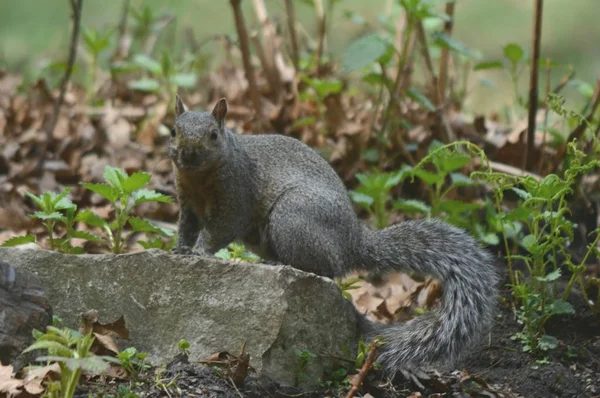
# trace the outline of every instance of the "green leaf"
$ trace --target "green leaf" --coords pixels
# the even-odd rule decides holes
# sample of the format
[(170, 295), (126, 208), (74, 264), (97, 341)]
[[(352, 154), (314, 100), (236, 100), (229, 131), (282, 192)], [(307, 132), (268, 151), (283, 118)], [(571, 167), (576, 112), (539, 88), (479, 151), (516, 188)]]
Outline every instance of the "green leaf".
[(440, 170), (445, 173), (449, 173), (460, 169), (466, 165), (470, 163), (471, 159), (469, 156), (461, 152), (456, 151), (436, 157), (435, 161)]
[(575, 313), (573, 306), (568, 302), (566, 301), (560, 300), (556, 300), (550, 304), (547, 308), (548, 312), (554, 315), (571, 314)]
[(35, 237), (30, 234), (26, 234), (28, 235), (21, 236), (17, 236), (9, 238), (9, 239), (2, 243), (1, 247), (13, 247), (21, 245), (35, 242)]
[(420, 169), (422, 170), (419, 170), (415, 171), (415, 175), (421, 179), (426, 183), (429, 185), (433, 185), (443, 180), (444, 176), (444, 173), (436, 173), (424, 170)]
[(474, 66), (474, 71), (484, 70), (495, 69), (500, 69), (504, 67), (504, 64), (500, 61), (485, 61), (479, 63)]
[(525, 236), (521, 241), (521, 245), (528, 251), (533, 254), (533, 253), (537, 252), (537, 250), (539, 247), (538, 243), (535, 237), (535, 236), (530, 234), (530, 235)]
[(317, 116), (307, 116), (301, 118), (297, 120), (293, 123), (292, 128), (295, 128), (315, 125), (317, 121)]
[(102, 218), (94, 213), (92, 210), (87, 209), (83, 211), (78, 213), (76, 217), (76, 221), (83, 222), (91, 226), (96, 227), (102, 228), (106, 226), (107, 222)]
[(31, 219), (32, 218), (43, 220), (45, 220), (66, 221), (66, 219), (62, 213), (56, 212), (46, 213), (38, 211), (39, 212), (35, 212), (31, 215)]
[(191, 72), (189, 73), (179, 73), (174, 75), (170, 77), (170, 81), (177, 86), (189, 88), (196, 86), (197, 76), (195, 73)]
[(162, 67), (161, 67), (160, 63), (146, 55), (142, 54), (136, 54), (133, 59), (134, 64), (148, 71), (156, 76), (160, 76), (162, 71)]
[(47, 350), (54, 350), (59, 356), (67, 358), (73, 355), (72, 351), (64, 345), (55, 341), (50, 341), (44, 340), (42, 341), (38, 341), (34, 343), (28, 347), (23, 351), (24, 353), (29, 352), (36, 350), (40, 350), (44, 349)]
[(500, 241), (499, 238), (497, 234), (492, 232), (487, 232), (489, 233), (484, 233), (479, 235), (479, 239), (484, 243), (488, 245), (493, 246), (498, 245)]
[(120, 193), (118, 189), (104, 183), (80, 183), (87, 189), (100, 195), (110, 201), (111, 203), (115, 203), (119, 197)]
[(519, 206), (502, 218), (507, 221), (528, 221), (531, 215), (531, 211), (524, 207), (523, 206)]
[(74, 238), (82, 239), (93, 242), (101, 242), (104, 240), (100, 237), (90, 232), (84, 231), (72, 231), (71, 233), (71, 237)]
[(412, 214), (417, 213), (421, 213), (427, 215), (431, 213), (431, 207), (422, 201), (418, 200), (407, 199), (407, 200), (402, 199), (394, 202), (393, 206), (394, 210), (399, 210), (406, 213)]
[(532, 196), (530, 193), (524, 190), (517, 188), (512, 188), (512, 192), (513, 191), (522, 199), (526, 200), (531, 198)]
[(153, 190), (141, 189), (133, 193), (134, 204), (137, 205), (144, 202), (155, 202), (168, 203), (172, 203), (172, 197), (158, 193)]
[(227, 248), (222, 248), (213, 255), (216, 257), (224, 260), (228, 260), (231, 259), (231, 254)]
[(41, 196), (39, 197), (27, 191), (24, 191), (25, 196), (26, 196), (32, 200), (38, 207), (39, 208), (43, 210), (46, 210), (46, 207), (44, 201), (43, 201)]
[(345, 73), (349, 73), (363, 68), (372, 64), (385, 54), (388, 49), (388, 44), (381, 39), (378, 34), (369, 34), (356, 40), (349, 45), (343, 61), (343, 68)]
[(120, 190), (124, 190), (123, 183), (129, 179), (128, 174), (123, 170), (117, 167), (113, 167), (108, 164), (105, 168), (103, 175), (105, 179), (111, 186)]
[(548, 335), (544, 335), (539, 339), (538, 343), (538, 347), (543, 350), (545, 351), (550, 350), (552, 350), (558, 347), (558, 341), (555, 337)]
[(147, 173), (143, 172), (135, 172), (130, 176), (126, 177), (121, 183), (121, 188), (126, 194), (130, 194), (142, 188), (151, 181), (151, 175)]
[(513, 65), (513, 66), (519, 63), (524, 57), (524, 51), (521, 47), (521, 46), (515, 43), (509, 43), (504, 47), (503, 51), (506, 58), (510, 60)]
[(446, 199), (448, 200), (441, 201), (438, 206), (438, 210), (450, 214), (456, 214), (460, 213), (471, 212), (479, 209), (484, 205), (481, 203), (470, 203), (458, 200), (452, 199)]
[(430, 100), (416, 88), (411, 88), (407, 90), (406, 91), (408, 96), (413, 100), (418, 103), (426, 109), (430, 111), (436, 111), (436, 108)]
[(340, 80), (328, 80), (315, 78), (311, 78), (307, 76), (303, 76), (301, 80), (314, 89), (316, 93), (319, 98), (324, 98), (329, 95), (338, 93), (342, 90), (343, 84)]
[(478, 185), (478, 183), (467, 176), (461, 173), (450, 173), (450, 175), (452, 186), (473, 186)]
[(133, 90), (141, 91), (146, 92), (158, 92), (160, 89), (160, 84), (157, 80), (153, 79), (140, 79), (132, 81), (128, 82), (128, 87)]
[(350, 196), (353, 202), (354, 202), (368, 209), (374, 203), (374, 199), (372, 197), (360, 192), (354, 191), (349, 191)]
[(164, 228), (157, 225), (147, 220), (137, 217), (131, 217), (128, 221), (134, 232), (144, 232), (157, 233), (166, 236), (172, 236), (174, 233), (174, 231), (168, 228)]
[(467, 46), (463, 43), (450, 36), (443, 32), (439, 32), (433, 35), (433, 43), (438, 46), (444, 48), (450, 49), (462, 54), (472, 59), (476, 59), (477, 57), (475, 53)]
[(543, 277), (536, 277), (537, 280), (541, 282), (551, 282), (557, 280), (561, 275), (560, 269), (556, 269), (545, 276)]

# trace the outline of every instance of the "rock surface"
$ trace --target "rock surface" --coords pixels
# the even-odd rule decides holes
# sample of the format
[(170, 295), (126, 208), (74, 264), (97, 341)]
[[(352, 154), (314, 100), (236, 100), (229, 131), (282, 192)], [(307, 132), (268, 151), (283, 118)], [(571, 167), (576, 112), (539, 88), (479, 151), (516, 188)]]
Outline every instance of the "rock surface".
[(351, 303), (344, 298), (333, 281), (286, 266), (224, 262), (217, 259), (175, 255), (156, 250), (124, 255), (66, 255), (43, 250), (26, 250), (15, 248), (0, 248), (0, 259), (33, 273), (39, 278), (47, 292), (56, 314), (72, 327), (78, 327), (78, 314), (92, 309), (97, 310), (103, 323), (114, 321), (123, 314), (130, 333), (130, 344), (150, 355), (150, 360), (157, 364), (164, 363), (178, 353), (177, 342), (184, 337), (190, 342), (190, 361), (203, 360), (215, 352), (224, 351), (237, 355), (246, 340), (251, 364), (262, 378), (274, 380), (284, 384), (292, 384), (298, 377), (300, 362), (296, 349), (308, 350), (315, 354), (325, 354), (314, 359), (305, 371), (304, 385), (317, 383), (324, 368), (331, 365), (331, 358), (352, 355), (357, 337), (355, 311)]
[[(51, 321), (52, 317), (52, 309), (49, 301), (36, 277), (26, 270), (22, 269), (16, 269), (8, 263), (0, 260), (0, 362), (6, 365), (12, 362), (17, 369), (23, 364), (19, 363), (14, 364), (15, 360), (26, 347), (33, 342), (32, 329), (44, 330)], [(0, 259), (4, 258), (0, 254)]]

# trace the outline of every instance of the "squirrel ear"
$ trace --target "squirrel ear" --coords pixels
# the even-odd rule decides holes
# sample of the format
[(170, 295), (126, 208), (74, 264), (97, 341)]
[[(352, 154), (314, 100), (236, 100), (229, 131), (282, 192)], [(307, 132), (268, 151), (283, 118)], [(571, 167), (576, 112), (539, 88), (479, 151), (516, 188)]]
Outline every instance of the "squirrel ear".
[(225, 98), (221, 98), (217, 103), (214, 108), (212, 112), (212, 114), (219, 123), (219, 125), (223, 123), (225, 118), (228, 111), (228, 104), (226, 99)]
[(176, 95), (175, 112), (176, 117), (178, 117), (185, 112), (189, 110), (188, 109), (186, 105), (183, 102), (180, 96), (178, 95)]

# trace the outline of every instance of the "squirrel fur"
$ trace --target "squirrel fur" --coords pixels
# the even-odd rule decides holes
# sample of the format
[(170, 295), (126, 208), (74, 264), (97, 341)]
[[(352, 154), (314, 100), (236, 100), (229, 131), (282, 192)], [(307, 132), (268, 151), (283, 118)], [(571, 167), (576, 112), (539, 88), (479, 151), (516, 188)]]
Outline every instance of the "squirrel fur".
[(440, 279), (444, 285), (441, 303), (430, 312), (403, 323), (388, 325), (370, 323), (360, 314), (358, 318), (359, 331), (368, 340), (381, 335), (385, 344), (380, 348), (378, 360), (391, 372), (429, 365), (434, 362), (453, 364), (485, 332), (492, 322), (497, 292), (497, 276), (491, 256), (465, 231), (437, 220), (405, 221), (381, 230), (370, 230), (357, 217), (344, 184), (330, 165), (307, 145), (293, 138), (275, 134), (255, 135), (237, 134), (224, 127), (228, 106), (225, 98), (218, 101), (212, 112), (189, 112), (178, 95), (176, 101), (176, 118), (169, 146), (169, 157), (172, 162), (180, 208), (178, 253), (212, 254), (235, 240), (241, 241), (264, 259), (271, 260), (326, 277), (338, 277), (353, 271), (364, 271), (379, 274), (396, 271), (413, 271)]

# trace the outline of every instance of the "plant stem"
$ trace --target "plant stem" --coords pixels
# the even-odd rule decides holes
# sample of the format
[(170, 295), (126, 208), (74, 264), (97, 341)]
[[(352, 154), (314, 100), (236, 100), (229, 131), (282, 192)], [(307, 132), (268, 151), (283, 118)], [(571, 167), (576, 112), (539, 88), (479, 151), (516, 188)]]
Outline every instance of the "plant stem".
[(77, 44), (79, 35), (81, 16), (82, 0), (70, 0), (72, 12), (73, 12), (73, 26), (70, 46), (70, 50), (65, 73), (61, 82), (59, 96), (54, 105), (52, 120), (46, 132), (46, 140), (41, 149), (38, 162), (35, 168), (37, 170), (41, 170), (46, 159), (46, 155), (51, 142), (53, 134), (57, 124), (60, 113), (60, 109), (64, 101), (67, 88), (72, 72), (77, 52)]
[(263, 125), (263, 119), (261, 103), (259, 91), (251, 62), (248, 36), (241, 7), (241, 0), (230, 0), (234, 15), (236, 28), (238, 35), (242, 57), (243, 64), (247, 81), (248, 81), (250, 98), (253, 104), (257, 120), (259, 121), (259, 124)]
[(67, 389), (64, 394), (64, 398), (72, 398), (74, 394), (78, 384), (81, 373), (81, 369), (82, 368), (78, 367), (76, 369), (72, 371), (67, 387)]
[(533, 50), (530, 74), (529, 101), (527, 136), (527, 149), (525, 155), (524, 169), (531, 171), (533, 169), (535, 146), (535, 142), (536, 120), (538, 104), (538, 77), (542, 19), (543, 0), (535, 0), (535, 8), (534, 23), (532, 43)]
[(288, 29), (290, 34), (290, 38), (292, 51), (291, 53), (293, 64), (297, 72), (299, 69), (299, 52), (297, 36), (296, 31), (296, 23), (295, 10), (293, 0), (286, 0), (285, 2), (287, 14)]
[[(449, 48), (443, 47), (441, 51), (440, 63), (439, 78), (439, 92), (443, 100), (445, 97), (446, 86), (448, 73)], [(447, 36), (451, 36), (454, 22), (454, 13), (456, 1), (452, 2), (447, 2), (446, 4), (445, 11), (449, 18), (444, 24), (444, 32)]]

